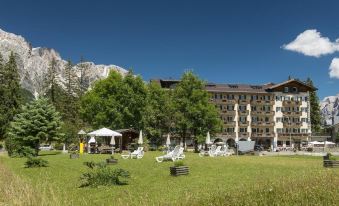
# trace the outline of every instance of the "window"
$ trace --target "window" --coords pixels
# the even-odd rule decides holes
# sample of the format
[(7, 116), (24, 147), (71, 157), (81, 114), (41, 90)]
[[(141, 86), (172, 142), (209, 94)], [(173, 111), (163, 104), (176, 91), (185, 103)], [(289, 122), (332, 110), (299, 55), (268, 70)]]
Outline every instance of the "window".
[(239, 95), (239, 100), (246, 100), (246, 95)]
[(257, 122), (258, 121), (258, 117), (254, 116), (252, 118), (252, 122)]
[(281, 117), (277, 117), (276, 120), (276, 122), (282, 122), (282, 118)]
[(297, 87), (293, 87), (292, 90), (293, 93), (297, 93), (298, 91)]
[(269, 122), (269, 117), (265, 117), (265, 122)]
[(247, 128), (240, 128), (240, 132), (247, 132)]
[(287, 93), (289, 92), (289, 88), (288, 87), (284, 87), (284, 92)]
[(280, 112), (281, 111), (281, 107), (276, 107), (276, 112)]
[(246, 116), (240, 116), (239, 119), (240, 122), (242, 123), (246, 123)]
[(227, 111), (233, 111), (234, 110), (234, 106), (232, 105), (227, 105)]
[(283, 133), (283, 129), (281, 128), (277, 128), (277, 133)]
[(268, 133), (270, 132), (269, 128), (266, 128), (265, 132), (266, 130), (266, 133)]
[(259, 132), (258, 128), (252, 128), (252, 132), (255, 133)]
[(246, 105), (240, 105), (239, 108), (240, 111), (246, 111)]

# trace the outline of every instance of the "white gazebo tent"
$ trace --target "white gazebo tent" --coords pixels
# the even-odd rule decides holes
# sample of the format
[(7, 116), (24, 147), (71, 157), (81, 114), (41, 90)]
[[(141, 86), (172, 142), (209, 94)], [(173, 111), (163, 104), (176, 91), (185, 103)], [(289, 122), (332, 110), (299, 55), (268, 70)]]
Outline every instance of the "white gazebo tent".
[[(95, 136), (96, 137), (111, 137), (111, 139), (110, 143), (116, 144), (115, 143), (114, 137), (119, 136), (121, 137), (122, 135), (121, 133), (105, 128), (104, 128), (88, 133), (89, 136), (91, 136), (91, 138), (88, 143), (92, 143), (93, 141), (96, 142)], [(113, 146), (112, 148), (112, 154), (113, 152)]]

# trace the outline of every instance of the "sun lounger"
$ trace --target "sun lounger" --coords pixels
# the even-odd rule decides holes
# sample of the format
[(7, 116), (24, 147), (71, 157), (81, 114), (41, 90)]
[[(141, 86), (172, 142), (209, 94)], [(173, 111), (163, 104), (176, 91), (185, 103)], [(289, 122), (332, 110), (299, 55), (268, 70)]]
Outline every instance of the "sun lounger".
[(185, 158), (185, 154), (184, 156), (183, 151), (185, 149), (181, 148), (183, 147), (177, 146), (172, 150), (174, 151), (172, 151), (167, 154), (162, 156), (156, 157), (156, 161), (159, 162), (163, 162), (165, 160), (170, 160), (174, 161)]

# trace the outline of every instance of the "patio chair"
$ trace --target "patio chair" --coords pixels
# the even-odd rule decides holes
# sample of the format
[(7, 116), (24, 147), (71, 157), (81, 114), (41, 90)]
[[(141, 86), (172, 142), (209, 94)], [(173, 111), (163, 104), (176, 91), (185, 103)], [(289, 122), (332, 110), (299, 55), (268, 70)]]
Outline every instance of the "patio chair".
[(209, 156), (213, 157), (217, 156), (220, 152), (221, 148), (221, 146), (217, 146), (217, 147), (214, 145), (212, 145), (210, 151), (209, 152)]
[(131, 152), (127, 154), (123, 154), (120, 156), (124, 159), (133, 158), (141, 159), (144, 155), (143, 147), (138, 147), (138, 149), (133, 151), (131, 154)]
[(177, 146), (173, 149), (174, 150), (168, 153), (168, 154), (157, 157), (156, 156), (156, 161), (159, 162), (163, 162), (165, 160), (170, 160), (174, 161), (179, 159), (183, 159), (185, 157), (183, 153), (183, 148), (179, 147), (181, 146)]
[(219, 152), (216, 153), (216, 156), (228, 156), (232, 155), (232, 153), (228, 151), (227, 146), (225, 146), (221, 148)]

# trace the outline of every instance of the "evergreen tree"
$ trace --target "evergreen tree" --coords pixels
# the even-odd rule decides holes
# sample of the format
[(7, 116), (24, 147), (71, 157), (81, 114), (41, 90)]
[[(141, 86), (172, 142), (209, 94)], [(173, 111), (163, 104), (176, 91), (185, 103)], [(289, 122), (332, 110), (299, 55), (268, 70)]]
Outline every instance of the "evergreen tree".
[[(316, 91), (311, 91), (309, 96), (310, 106), (310, 114), (311, 126), (312, 132), (319, 132), (321, 128), (321, 117), (320, 108), (319, 99), (317, 95)], [(313, 87), (313, 82), (309, 77), (306, 81), (307, 84)]]
[(146, 100), (147, 104), (146, 103), (144, 114), (143, 116), (145, 133), (151, 142), (159, 145), (162, 143), (164, 134), (170, 132), (171, 127), (174, 122), (173, 107), (170, 91), (166, 91), (160, 87), (160, 85), (154, 82), (147, 85), (147, 96)]
[(78, 84), (77, 77), (73, 68), (73, 66), (70, 60), (69, 60), (66, 65), (65, 70), (65, 91), (63, 96), (62, 111), (60, 111), (62, 115), (63, 122), (65, 123), (62, 128), (65, 135), (63, 142), (68, 143), (72, 142), (77, 139), (77, 133), (78, 131), (81, 127), (82, 122), (79, 115), (79, 99), (78, 94), (79, 88)]
[(31, 102), (22, 107), (21, 113), (17, 114), (14, 119), (11, 123), (7, 133), (6, 143), (6, 147), (8, 151), (10, 156), (14, 155), (16, 153), (23, 147), (27, 147), (31, 148), (35, 150), (35, 155), (38, 155), (39, 147), (42, 142), (47, 143), (54, 141), (58, 141), (62, 136), (60, 132), (61, 121), (61, 117), (53, 105), (49, 104), (47, 99), (42, 98)]
[(79, 82), (79, 96), (81, 97), (87, 90), (89, 86), (89, 80), (87, 76), (89, 68), (88, 62), (87, 64), (82, 56), (78, 65), (79, 71), (80, 71)]
[(0, 93), (1, 97), (0, 104), (0, 113), (1, 111), (0, 120), (0, 138), (4, 138), (5, 131), (9, 123), (13, 118), (15, 114), (19, 111), (21, 102), (21, 94), (20, 79), (16, 62), (14, 53), (12, 52), (9, 57), (8, 63), (4, 64), (1, 56), (0, 59)]
[(193, 136), (195, 144), (195, 148), (197, 151), (198, 142), (201, 142), (203, 138), (209, 130), (213, 134), (221, 129), (221, 121), (219, 117), (218, 112), (214, 106), (209, 102), (209, 96), (207, 92), (204, 88), (205, 85), (203, 81), (201, 80), (190, 71), (184, 74), (179, 83), (174, 90), (174, 97), (173, 97), (176, 120), (176, 129), (180, 134), (184, 143), (188, 136)]

